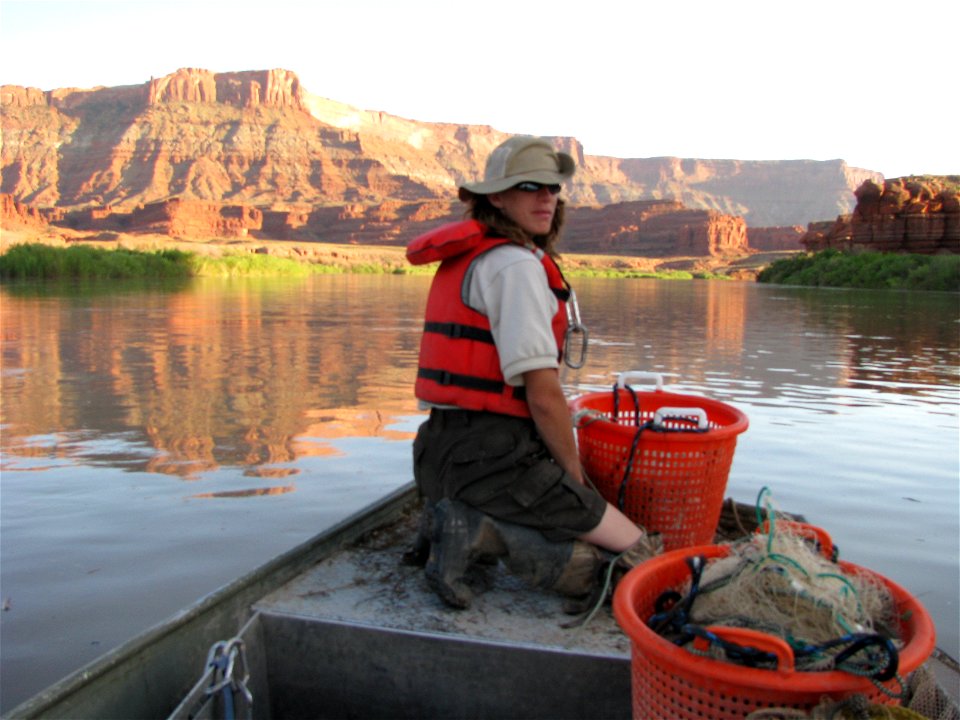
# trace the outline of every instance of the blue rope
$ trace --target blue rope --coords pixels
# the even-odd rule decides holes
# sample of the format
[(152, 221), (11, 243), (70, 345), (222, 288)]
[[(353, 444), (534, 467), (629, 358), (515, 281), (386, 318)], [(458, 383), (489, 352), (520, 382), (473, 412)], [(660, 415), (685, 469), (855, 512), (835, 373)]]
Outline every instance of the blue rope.
[[(708, 432), (709, 428), (701, 430), (695, 427), (690, 429), (680, 428), (655, 428), (652, 419), (641, 423), (641, 410), (638, 395), (629, 385), (624, 385), (633, 400), (634, 408), (634, 425), (637, 429), (632, 441), (627, 458), (618, 491), (617, 507), (621, 512), (625, 511), (626, 488), (629, 482), (636, 454), (641, 438), (642, 433), (646, 430), (652, 429), (663, 432)], [(613, 385), (613, 420), (617, 423), (619, 416), (619, 395), (617, 385)], [(685, 419), (680, 419), (688, 422), (692, 421)]]
[[(625, 388), (632, 398), (634, 407), (634, 424), (637, 428), (628, 455), (618, 493), (617, 507), (622, 513), (625, 509), (626, 489), (632, 469), (635, 455), (642, 432), (650, 423), (641, 424), (640, 415), (640, 404), (638, 396), (631, 386), (625, 384)], [(613, 420), (616, 424), (619, 419), (619, 394), (617, 384), (612, 386), (613, 400)]]
[(626, 490), (630, 477), (636, 452), (643, 432), (648, 427), (650, 423), (645, 423), (642, 425), (638, 426), (629, 451), (618, 493), (618, 508), (621, 512), (625, 511)]
[(748, 645), (742, 645), (723, 639), (705, 628), (696, 625), (688, 624), (683, 627), (682, 642), (676, 643), (682, 645), (697, 637), (705, 639), (713, 645), (720, 647), (728, 660), (742, 664), (748, 667), (765, 667), (769, 665), (776, 667), (777, 659), (776, 654), (758, 649)]
[[(232, 683), (226, 683), (221, 691), (224, 704), (224, 714), (225, 720), (234, 720), (235, 716), (235, 711), (233, 699)], [(225, 675), (229, 665), (229, 655), (225, 653), (220, 655), (212, 660), (210, 664), (213, 668), (221, 673), (221, 675)]]
[(660, 595), (655, 604), (656, 613), (649, 618), (647, 625), (656, 633), (665, 636), (669, 633), (682, 634), (683, 628), (688, 622), (692, 605), (700, 591), (700, 582), (703, 570), (706, 565), (706, 559), (703, 555), (686, 558), (686, 562), (691, 574), (691, 586), (686, 596), (682, 596), (674, 590), (668, 590)]
[[(709, 592), (710, 588), (701, 588), (701, 577), (706, 564), (705, 556), (695, 556), (685, 559), (691, 573), (690, 588), (685, 597), (675, 590), (664, 591), (656, 600), (654, 610), (647, 624), (653, 631), (682, 646), (699, 637), (721, 648), (729, 660), (753, 667), (765, 666), (776, 662), (776, 655), (753, 647), (740, 645), (723, 639), (702, 627), (689, 622), (692, 605), (701, 592)], [(811, 667), (815, 661), (826, 659), (829, 651), (840, 648), (831, 661), (833, 668), (870, 679), (888, 694), (894, 695), (880, 683), (898, 677), (899, 655), (896, 647), (890, 639), (879, 634), (849, 632), (841, 636), (819, 644), (808, 643), (792, 637), (786, 638), (793, 650), (798, 670)], [(770, 488), (763, 487), (757, 497), (756, 512), (759, 525), (763, 523), (762, 508), (767, 508), (769, 536), (767, 546), (768, 554), (760, 562), (791, 560), (772, 552), (772, 540), (775, 530), (775, 517), (769, 500)], [(852, 585), (840, 575), (822, 574), (845, 583), (845, 590), (856, 593)], [(783, 564), (775, 568), (783, 572)]]

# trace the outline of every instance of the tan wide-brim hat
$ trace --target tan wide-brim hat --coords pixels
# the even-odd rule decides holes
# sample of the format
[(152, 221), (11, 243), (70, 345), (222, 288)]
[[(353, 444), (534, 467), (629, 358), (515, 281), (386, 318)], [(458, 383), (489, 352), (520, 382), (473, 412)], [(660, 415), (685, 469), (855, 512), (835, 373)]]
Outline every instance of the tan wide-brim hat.
[(529, 181), (544, 184), (559, 184), (573, 175), (576, 168), (573, 158), (567, 154), (556, 150), (547, 139), (530, 136), (517, 136), (510, 138), (494, 149), (487, 161), (483, 182), (464, 184), (459, 188), (459, 198), (465, 202), (475, 195), (486, 195), (507, 190), (520, 182)]

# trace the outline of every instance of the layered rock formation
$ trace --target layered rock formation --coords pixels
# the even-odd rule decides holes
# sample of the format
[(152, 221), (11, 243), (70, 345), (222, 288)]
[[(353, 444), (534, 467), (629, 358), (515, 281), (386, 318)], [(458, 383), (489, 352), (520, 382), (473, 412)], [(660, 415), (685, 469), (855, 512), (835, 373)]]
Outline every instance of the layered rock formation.
[(3, 226), (16, 228), (29, 227), (42, 227), (48, 225), (48, 218), (41, 212), (39, 208), (19, 203), (10, 194), (0, 194), (0, 220)]
[[(486, 156), (506, 135), (489, 127), (420, 122), (351, 107), (305, 93), (295, 73), (285, 70), (222, 73), (186, 68), (143, 84), (113, 88), (40, 90), (11, 86), (0, 87), (3, 108), (2, 191), (31, 205), (73, 208), (99, 206), (126, 209), (179, 197), (184, 199), (256, 206), (264, 212), (341, 205), (448, 201), (459, 182), (481, 176)], [(852, 210), (852, 190), (866, 179), (882, 180), (877, 173), (848, 167), (843, 161), (752, 161), (663, 158), (621, 159), (588, 155), (575, 138), (553, 138), (556, 144), (576, 157), (581, 168), (566, 192), (572, 206), (594, 206), (653, 199), (673, 199), (692, 209), (742, 216), (751, 227), (802, 224)]]
[(298, 77), (292, 72), (280, 69), (216, 74), (207, 70), (187, 68), (158, 79), (151, 79), (147, 88), (147, 104), (152, 105), (176, 102), (209, 103), (220, 103), (235, 107), (251, 108), (262, 105), (277, 108), (304, 109), (303, 96)]
[(748, 228), (748, 244), (751, 249), (761, 251), (802, 251), (801, 239), (805, 233), (805, 227), (798, 225), (783, 227), (772, 227)]
[(575, 208), (570, 211), (564, 238), (564, 248), (573, 252), (614, 255), (639, 255), (652, 257), (675, 256), (717, 256), (743, 253), (748, 250), (746, 224), (743, 218), (727, 215), (714, 211), (688, 209), (678, 202), (662, 201), (638, 201), (621, 203), (599, 208)]
[(256, 208), (245, 206), (226, 206), (216, 203), (175, 199), (138, 207), (130, 214), (129, 226), (137, 231), (166, 234), (176, 238), (248, 237), (249, 231), (262, 228), (262, 212)]
[(808, 250), (815, 251), (831, 248), (846, 250), (856, 248), (882, 252), (905, 252), (925, 254), (948, 253), (960, 253), (960, 176), (941, 177), (911, 177), (888, 180), (881, 184), (871, 181), (864, 182), (856, 191), (857, 202), (853, 213), (839, 216), (834, 222), (811, 223), (801, 241)]
[[(5, 225), (8, 216), (12, 222), (52, 223), (78, 230), (163, 234), (179, 239), (244, 238), (368, 245), (405, 245), (419, 234), (460, 217), (463, 208), (457, 204), (438, 201), (411, 203), (390, 202), (375, 206), (362, 204), (294, 210), (261, 210), (249, 205), (230, 205), (179, 198), (137, 206), (131, 210), (108, 207), (86, 208), (69, 212), (61, 209), (41, 210), (18, 203), (5, 194), (0, 208)], [(746, 225), (742, 218), (725, 215), (714, 211), (692, 210), (672, 201), (636, 201), (599, 208), (569, 208), (562, 250), (577, 253), (656, 257), (677, 256), (728, 256), (748, 253)]]

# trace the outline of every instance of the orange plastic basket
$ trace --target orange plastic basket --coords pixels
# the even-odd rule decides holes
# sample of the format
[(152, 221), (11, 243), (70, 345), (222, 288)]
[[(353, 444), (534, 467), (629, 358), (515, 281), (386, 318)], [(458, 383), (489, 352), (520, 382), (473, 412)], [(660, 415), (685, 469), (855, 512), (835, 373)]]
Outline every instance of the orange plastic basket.
[[(590, 479), (604, 498), (650, 532), (661, 532), (667, 551), (712, 542), (722, 508), (729, 471), (732, 463), (738, 435), (749, 427), (746, 415), (731, 406), (702, 397), (663, 392), (661, 376), (654, 373), (627, 372), (619, 376), (616, 389), (606, 392), (585, 394), (572, 400), (570, 406), (574, 416), (581, 463)], [(656, 381), (656, 389), (651, 392), (633, 392), (627, 382), (637, 378)]]
[[(634, 720), (648, 720), (652, 718), (702, 719), (706, 717), (722, 720), (743, 717), (760, 708), (783, 707), (794, 708), (808, 712), (827, 696), (835, 700), (862, 693), (871, 703), (892, 704), (898, 702), (878, 688), (870, 679), (838, 670), (815, 672), (793, 670), (793, 654), (788, 644), (774, 636), (731, 628), (731, 640), (777, 654), (778, 669), (756, 669), (697, 655), (660, 636), (647, 626), (647, 620), (654, 614), (656, 601), (665, 590), (680, 590), (690, 577), (687, 558), (703, 554), (707, 559), (726, 556), (730, 550), (727, 546), (709, 545), (673, 551), (656, 557), (632, 569), (618, 585), (612, 605), (616, 619), (631, 640), (632, 703)], [(930, 616), (920, 603), (899, 585), (873, 573), (892, 592), (902, 624), (900, 630), (904, 645), (899, 651), (899, 676), (904, 677), (918, 668), (928, 659), (935, 645), (935, 630)], [(870, 573), (850, 563), (840, 562), (840, 567), (849, 572)], [(900, 690), (894, 678), (884, 684), (892, 693)]]

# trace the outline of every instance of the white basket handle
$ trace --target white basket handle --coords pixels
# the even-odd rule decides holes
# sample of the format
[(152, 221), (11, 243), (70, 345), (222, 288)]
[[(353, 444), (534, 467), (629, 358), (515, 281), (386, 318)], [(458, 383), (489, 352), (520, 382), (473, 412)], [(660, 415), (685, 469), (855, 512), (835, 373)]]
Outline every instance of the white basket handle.
[(661, 407), (655, 411), (653, 422), (653, 428), (658, 430), (663, 429), (663, 425), (666, 420), (671, 419), (691, 420), (697, 418), (697, 430), (705, 430), (709, 429), (707, 414), (705, 410), (701, 408), (691, 407)]
[(634, 380), (646, 380), (655, 382), (657, 392), (663, 390), (663, 379), (661, 374), (653, 372), (635, 371), (626, 371), (619, 374), (617, 380), (617, 389), (623, 389), (628, 382)]

